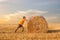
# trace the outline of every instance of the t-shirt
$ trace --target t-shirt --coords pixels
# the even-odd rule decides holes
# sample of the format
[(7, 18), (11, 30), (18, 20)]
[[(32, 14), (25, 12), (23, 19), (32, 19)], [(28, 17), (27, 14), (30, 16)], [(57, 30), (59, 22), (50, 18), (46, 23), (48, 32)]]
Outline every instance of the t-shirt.
[(25, 20), (26, 19), (21, 19), (19, 22), (20, 25), (24, 25), (23, 24)]

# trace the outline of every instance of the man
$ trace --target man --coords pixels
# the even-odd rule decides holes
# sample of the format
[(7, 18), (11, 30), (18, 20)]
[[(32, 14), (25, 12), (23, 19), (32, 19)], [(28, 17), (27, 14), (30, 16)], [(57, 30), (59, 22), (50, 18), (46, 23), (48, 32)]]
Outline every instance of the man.
[(24, 30), (23, 25), (26, 19), (26, 17), (24, 15), (23, 18), (19, 21), (19, 25), (15, 31), (15, 32), (20, 28), (22, 27), (23, 31), (22, 29), (22, 33)]

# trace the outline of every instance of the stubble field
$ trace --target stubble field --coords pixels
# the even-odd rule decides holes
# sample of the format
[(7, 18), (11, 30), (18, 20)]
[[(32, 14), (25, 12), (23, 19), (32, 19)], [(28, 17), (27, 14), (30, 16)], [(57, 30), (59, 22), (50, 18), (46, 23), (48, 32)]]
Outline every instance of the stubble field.
[(53, 33), (55, 32), (51, 33), (28, 33), (28, 31), (27, 27), (24, 27), (24, 32), (21, 32), (20, 28), (16, 33), (14, 32), (18, 25), (16, 24), (4, 24), (2, 25), (1, 23), (0, 28), (0, 40), (60, 40), (60, 32), (57, 32)]

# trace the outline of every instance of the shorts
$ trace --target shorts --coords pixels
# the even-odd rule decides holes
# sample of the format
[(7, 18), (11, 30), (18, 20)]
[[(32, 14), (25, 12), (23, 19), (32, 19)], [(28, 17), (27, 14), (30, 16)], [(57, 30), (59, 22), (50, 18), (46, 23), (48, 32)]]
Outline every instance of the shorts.
[(18, 28), (19, 27), (21, 27), (23, 26), (19, 24)]

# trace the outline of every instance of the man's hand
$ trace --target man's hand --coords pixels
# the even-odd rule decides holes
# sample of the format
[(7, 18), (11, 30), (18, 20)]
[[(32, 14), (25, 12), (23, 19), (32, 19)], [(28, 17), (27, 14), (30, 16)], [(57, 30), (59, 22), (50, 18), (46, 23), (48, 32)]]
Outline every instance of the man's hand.
[(28, 21), (27, 19), (26, 21)]

